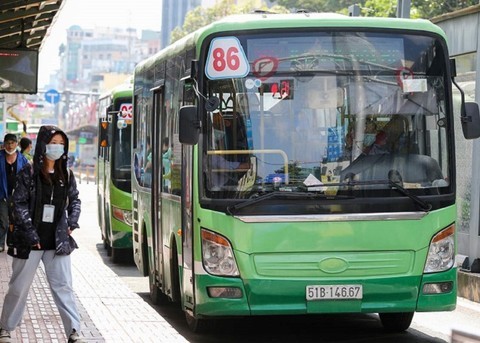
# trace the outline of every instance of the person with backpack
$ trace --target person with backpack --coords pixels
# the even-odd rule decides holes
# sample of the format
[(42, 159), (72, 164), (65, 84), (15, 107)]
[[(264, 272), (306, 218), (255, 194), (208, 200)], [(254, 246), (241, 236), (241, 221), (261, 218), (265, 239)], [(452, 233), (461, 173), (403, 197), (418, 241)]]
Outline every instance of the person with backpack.
[(69, 343), (85, 341), (79, 336), (80, 326), (80, 319), (72, 286), (72, 278), (70, 254), (78, 247), (71, 232), (79, 227), (78, 222), (81, 209), (79, 194), (73, 173), (67, 168), (68, 152), (68, 139), (65, 133), (56, 126), (42, 126), (39, 130), (32, 164), (28, 163), (17, 175), (17, 183), (12, 195), (10, 204), (13, 220), (13, 224), (7, 235), (8, 254), (13, 257), (12, 266), (12, 274), (0, 318), (0, 342), (11, 342), (10, 332), (20, 325), (26, 305), (28, 293), (40, 262), (43, 262), (45, 273)]
[(27, 159), (17, 151), (18, 140), (16, 135), (8, 132), (4, 137), (4, 149), (0, 151), (0, 252), (5, 251), (5, 239), (9, 225), (10, 220), (9, 217), (8, 200), (12, 193), (15, 186), (15, 182), (16, 174), (22, 169), (24, 165), (28, 163)]
[(30, 163), (33, 159), (33, 157), (30, 153), (30, 152), (32, 148), (32, 141), (27, 137), (22, 137), (19, 144), (20, 146), (20, 151), (26, 158)]

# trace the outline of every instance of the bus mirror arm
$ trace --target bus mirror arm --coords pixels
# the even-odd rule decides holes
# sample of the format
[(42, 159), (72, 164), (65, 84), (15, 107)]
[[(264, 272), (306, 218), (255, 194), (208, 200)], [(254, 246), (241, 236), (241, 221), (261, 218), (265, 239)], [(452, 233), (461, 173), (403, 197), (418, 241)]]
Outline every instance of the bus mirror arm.
[(480, 112), (478, 104), (474, 102), (465, 102), (465, 96), (464, 92), (461, 88), (455, 81), (452, 76), (452, 82), (456, 87), (459, 91), (461, 96), (461, 122), (463, 134), (466, 139), (474, 139), (480, 137)]
[(179, 117), (179, 139), (180, 143), (190, 145), (194, 145), (198, 143), (200, 128), (201, 130), (201, 122), (198, 118), (197, 113), (197, 107), (190, 105), (188, 106), (184, 106), (180, 108)]

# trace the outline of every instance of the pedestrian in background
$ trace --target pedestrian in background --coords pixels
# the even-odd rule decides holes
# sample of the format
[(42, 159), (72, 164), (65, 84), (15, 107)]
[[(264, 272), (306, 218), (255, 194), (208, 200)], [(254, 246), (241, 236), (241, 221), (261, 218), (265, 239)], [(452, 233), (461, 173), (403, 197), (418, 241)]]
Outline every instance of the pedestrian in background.
[(78, 227), (81, 205), (74, 175), (67, 167), (68, 147), (68, 139), (65, 133), (55, 126), (42, 126), (39, 130), (32, 164), (28, 164), (18, 174), (16, 187), (12, 195), (14, 228), (8, 238), (8, 254), (13, 257), (12, 272), (0, 319), (0, 342), (11, 342), (10, 332), (20, 325), (25, 308), (29, 290), (40, 262), (42, 261), (51, 292), (60, 315), (69, 343), (83, 342), (78, 333), (80, 329), (80, 317), (78, 312), (72, 287), (72, 279), (70, 255), (77, 245), (70, 233)]
[(15, 186), (15, 181), (16, 175), (28, 161), (24, 156), (17, 151), (17, 136), (8, 132), (4, 138), (4, 149), (0, 151), (0, 252), (4, 252), (5, 239), (9, 225), (8, 198), (10, 197)]
[(20, 146), (20, 151), (26, 158), (30, 163), (33, 159), (32, 154), (31, 156), (30, 152), (32, 148), (32, 141), (27, 137), (22, 137), (19, 144)]

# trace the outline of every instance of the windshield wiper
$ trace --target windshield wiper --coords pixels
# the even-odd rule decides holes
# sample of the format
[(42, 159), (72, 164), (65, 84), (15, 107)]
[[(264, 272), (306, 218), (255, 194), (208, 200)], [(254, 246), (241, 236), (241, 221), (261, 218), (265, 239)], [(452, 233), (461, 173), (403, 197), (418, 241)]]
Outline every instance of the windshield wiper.
[(391, 188), (397, 190), (397, 191), (413, 200), (419, 207), (422, 210), (426, 212), (430, 211), (432, 209), (432, 205), (424, 201), (415, 195), (412, 194), (407, 190), (397, 183), (391, 182), (390, 180), (389, 184)]
[(397, 190), (397, 191), (413, 200), (419, 207), (422, 210), (426, 212), (430, 211), (432, 209), (432, 205), (424, 201), (418, 197), (412, 194), (402, 186), (403, 182), (401, 175), (397, 170), (393, 169), (388, 172), (388, 178), (389, 184), (391, 188)]
[(380, 185), (384, 184), (388, 185), (391, 189), (395, 190), (404, 195), (408, 197), (422, 210), (426, 212), (430, 211), (432, 209), (432, 205), (424, 201), (417, 196), (411, 193), (406, 189), (402, 186), (403, 182), (401, 175), (397, 170), (391, 169), (388, 174), (388, 180), (354, 181), (355, 174), (347, 174), (346, 180), (347, 178), (348, 182), (339, 183), (340, 186), (345, 186), (352, 187), (358, 185)]
[(268, 199), (274, 198), (283, 199), (305, 199), (309, 200), (316, 199), (324, 199), (328, 200), (343, 199), (352, 199), (354, 196), (333, 196), (320, 193), (297, 192), (291, 191), (274, 191), (272, 192), (256, 196), (245, 201), (231, 206), (228, 206), (227, 209), (228, 214), (233, 215), (237, 212), (236, 211), (242, 208), (250, 206)]

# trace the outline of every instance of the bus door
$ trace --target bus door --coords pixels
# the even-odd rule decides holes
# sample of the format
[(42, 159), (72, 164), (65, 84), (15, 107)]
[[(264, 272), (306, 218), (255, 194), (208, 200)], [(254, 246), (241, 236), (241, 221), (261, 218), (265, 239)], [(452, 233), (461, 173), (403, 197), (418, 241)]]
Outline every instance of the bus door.
[[(194, 310), (195, 303), (194, 280), (194, 253), (193, 248), (194, 226), (194, 207), (193, 202), (194, 194), (193, 194), (195, 187), (193, 183), (194, 177), (194, 150), (193, 146), (187, 145), (182, 145), (182, 152), (181, 156), (182, 164), (181, 183), (182, 187), (181, 208), (182, 251), (181, 256), (183, 260), (178, 261), (182, 269), (182, 274), (180, 287), (183, 298), (182, 304), (184, 309), (186, 308)], [(182, 86), (183, 90), (183, 105), (193, 105), (195, 102), (196, 95), (192, 84), (183, 82)]]
[(99, 222), (104, 242), (108, 242), (108, 194), (109, 196), (108, 187), (109, 161), (110, 158), (109, 153), (110, 152), (111, 136), (110, 132), (111, 128), (111, 116), (108, 115), (113, 108), (113, 105), (111, 104), (102, 110), (99, 120), (99, 127), (100, 133), (98, 159), (97, 163), (98, 167), (97, 176), (99, 202), (98, 200), (99, 218)]
[(106, 225), (105, 229), (109, 231), (110, 217), (110, 191), (109, 182), (111, 179), (111, 167), (112, 151), (113, 133), (114, 129), (113, 120), (114, 113), (116, 114), (113, 103), (107, 109), (107, 127), (106, 131), (107, 141), (104, 159), (104, 191), (105, 207)]
[(163, 269), (163, 239), (162, 220), (161, 216), (162, 210), (162, 199), (161, 195), (162, 187), (161, 149), (162, 145), (161, 138), (162, 120), (163, 90), (163, 86), (162, 86), (154, 90), (153, 99), (153, 120), (151, 140), (152, 184), (152, 202), (152, 212), (151, 216), (152, 220), (152, 233), (154, 256), (154, 268), (157, 280), (164, 290), (165, 284), (165, 277)]
[(194, 286), (192, 282), (193, 278), (193, 203), (193, 187), (192, 183), (193, 177), (193, 148), (190, 146), (184, 145), (182, 155), (182, 183), (183, 187), (182, 194), (182, 243), (183, 261), (178, 261), (182, 264), (183, 276), (181, 285), (183, 294), (185, 295), (183, 304), (190, 308), (194, 308)]

